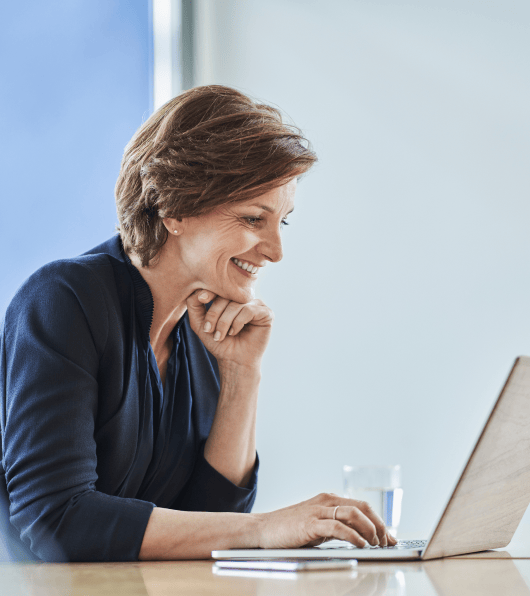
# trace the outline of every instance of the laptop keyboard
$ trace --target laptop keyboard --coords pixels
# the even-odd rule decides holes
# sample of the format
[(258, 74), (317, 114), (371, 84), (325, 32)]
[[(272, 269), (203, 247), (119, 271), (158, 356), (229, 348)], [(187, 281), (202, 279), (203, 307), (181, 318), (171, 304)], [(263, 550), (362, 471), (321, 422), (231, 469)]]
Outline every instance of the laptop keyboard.
[(369, 547), (372, 548), (376, 548), (397, 549), (415, 549), (424, 548), (427, 544), (428, 540), (399, 540), (395, 546), (383, 547)]
[[(384, 548), (386, 550), (418, 549), (423, 548), (427, 545), (427, 540), (398, 540), (397, 545), (384, 547), (367, 545), (365, 548), (376, 549)], [(329, 548), (336, 549), (345, 549), (343, 548), (351, 549), (358, 548), (347, 542), (335, 540), (328, 543), (324, 543), (323, 547), (327, 549)]]

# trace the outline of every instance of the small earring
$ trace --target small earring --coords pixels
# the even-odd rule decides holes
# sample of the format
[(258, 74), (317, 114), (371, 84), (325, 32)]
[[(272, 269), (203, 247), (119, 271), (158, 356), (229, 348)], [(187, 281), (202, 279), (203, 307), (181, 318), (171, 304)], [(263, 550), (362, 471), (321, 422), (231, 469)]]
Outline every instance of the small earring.
[(178, 234), (178, 230), (173, 230), (174, 234)]

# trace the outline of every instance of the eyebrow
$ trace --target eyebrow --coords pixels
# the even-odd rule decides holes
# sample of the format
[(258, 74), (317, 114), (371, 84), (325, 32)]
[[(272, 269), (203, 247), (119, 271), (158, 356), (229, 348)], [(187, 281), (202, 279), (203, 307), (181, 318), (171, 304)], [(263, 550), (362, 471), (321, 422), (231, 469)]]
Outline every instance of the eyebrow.
[[(253, 204), (248, 206), (253, 207), (257, 207), (261, 209), (270, 213), (274, 213), (274, 210), (266, 205)], [(287, 215), (291, 214), (294, 210), (294, 206), (287, 214)]]

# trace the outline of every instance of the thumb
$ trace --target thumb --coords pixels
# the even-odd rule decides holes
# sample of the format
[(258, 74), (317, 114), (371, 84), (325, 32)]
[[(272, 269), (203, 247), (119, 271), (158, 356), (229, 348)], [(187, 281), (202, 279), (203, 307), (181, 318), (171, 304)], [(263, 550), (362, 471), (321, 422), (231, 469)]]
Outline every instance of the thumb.
[(205, 290), (199, 289), (192, 293), (186, 300), (190, 322), (193, 329), (196, 333), (201, 330), (206, 312), (205, 304), (211, 301), (216, 296), (213, 293)]

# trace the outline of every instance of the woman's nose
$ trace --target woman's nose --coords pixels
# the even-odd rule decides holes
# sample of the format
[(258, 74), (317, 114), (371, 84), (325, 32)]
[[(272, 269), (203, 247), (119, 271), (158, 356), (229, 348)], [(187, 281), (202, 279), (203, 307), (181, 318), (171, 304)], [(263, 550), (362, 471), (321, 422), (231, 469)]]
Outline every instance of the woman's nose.
[(283, 257), (283, 250), (280, 229), (277, 230), (266, 232), (262, 242), (261, 251), (264, 257), (273, 262), (279, 262)]

